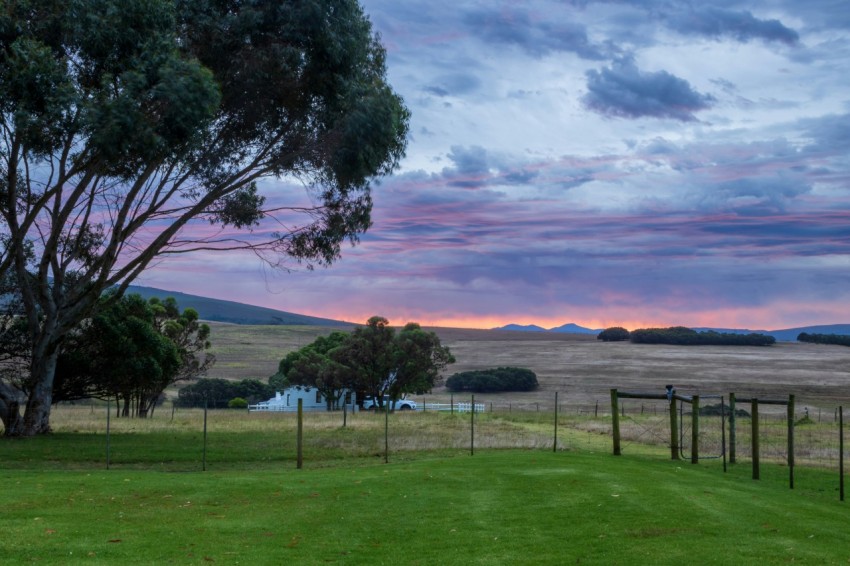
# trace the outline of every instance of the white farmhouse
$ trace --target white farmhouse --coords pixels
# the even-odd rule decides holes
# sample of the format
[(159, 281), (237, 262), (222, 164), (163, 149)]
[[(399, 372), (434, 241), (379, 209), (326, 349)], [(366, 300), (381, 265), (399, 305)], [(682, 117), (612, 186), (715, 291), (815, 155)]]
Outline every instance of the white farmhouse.
[[(298, 400), (302, 399), (303, 411), (327, 411), (327, 401), (317, 388), (306, 386), (293, 386), (281, 392), (276, 392), (275, 397), (248, 407), (250, 411), (291, 412), (297, 412)], [(356, 400), (353, 392), (346, 391), (336, 404), (335, 409), (342, 409), (345, 404), (350, 411), (355, 410)]]

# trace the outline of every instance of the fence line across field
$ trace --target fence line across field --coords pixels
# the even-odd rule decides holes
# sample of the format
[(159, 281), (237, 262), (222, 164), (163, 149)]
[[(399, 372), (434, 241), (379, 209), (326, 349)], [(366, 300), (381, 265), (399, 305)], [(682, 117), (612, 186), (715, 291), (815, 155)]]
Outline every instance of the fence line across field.
[[(678, 393), (640, 393), (611, 390), (611, 403), (573, 403), (556, 393), (551, 403), (488, 402), (474, 396), (462, 401), (453, 396), (450, 403), (429, 402), (422, 398), (417, 404), (417, 411), (375, 412), (343, 410), (336, 412), (258, 410), (246, 413), (220, 409), (203, 410), (203, 422), (193, 421), (203, 445), (198, 447), (198, 462), (203, 471), (211, 467), (209, 449), (215, 454), (216, 444), (238, 421), (248, 429), (262, 425), (278, 431), (281, 447), (291, 446), (299, 463), (315, 456), (317, 446), (326, 453), (336, 446), (353, 448), (354, 455), (382, 455), (387, 462), (391, 454), (412, 450), (466, 449), (473, 455), (476, 449), (501, 448), (521, 448), (563, 450), (585, 446), (596, 451), (607, 436), (614, 455), (636, 453), (660, 455), (663, 448), (673, 460), (691, 460), (695, 465), (702, 460), (723, 458), (723, 464), (751, 464), (754, 479), (759, 479), (763, 463), (787, 465), (789, 488), (795, 488), (795, 474), (799, 466), (838, 470), (843, 501), (843, 407), (810, 413), (808, 406), (800, 410), (791, 394), (787, 400), (729, 395), (729, 405), (721, 395), (685, 395)], [(168, 427), (168, 411), (163, 419), (111, 419), (109, 407), (106, 412), (106, 466), (110, 468), (127, 461), (120, 436), (116, 441), (115, 430), (132, 432), (141, 423)], [(181, 419), (185, 409), (172, 406), (170, 422)], [(145, 462), (143, 455), (132, 454), (133, 462)], [(351, 429), (343, 435), (333, 432)], [(293, 416), (298, 418), (297, 434)]]

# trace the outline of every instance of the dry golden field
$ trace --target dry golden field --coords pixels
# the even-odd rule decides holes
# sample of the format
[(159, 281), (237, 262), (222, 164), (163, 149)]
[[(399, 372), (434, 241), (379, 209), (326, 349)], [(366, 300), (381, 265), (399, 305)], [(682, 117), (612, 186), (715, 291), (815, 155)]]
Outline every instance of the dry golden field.
[[(798, 407), (806, 406), (830, 409), (850, 401), (850, 347), (794, 343), (779, 343), (771, 347), (694, 347), (604, 343), (588, 335), (432, 328), (450, 348), (458, 361), (447, 373), (507, 365), (531, 368), (537, 375), (541, 387), (535, 392), (476, 396), (476, 400), (497, 404), (528, 404), (553, 405), (555, 392), (559, 392), (559, 404), (588, 405), (608, 402), (609, 390), (663, 392), (665, 384), (674, 384), (681, 394), (735, 394), (739, 397), (786, 398), (790, 394), (796, 395)], [(232, 379), (257, 378), (264, 380), (276, 371), (279, 360), (288, 352), (310, 343), (317, 335), (331, 333), (331, 328), (287, 326), (246, 326), (212, 323), (212, 342), (218, 361), (208, 376)], [(428, 402), (448, 401), (449, 395), (441, 386), (426, 398)]]

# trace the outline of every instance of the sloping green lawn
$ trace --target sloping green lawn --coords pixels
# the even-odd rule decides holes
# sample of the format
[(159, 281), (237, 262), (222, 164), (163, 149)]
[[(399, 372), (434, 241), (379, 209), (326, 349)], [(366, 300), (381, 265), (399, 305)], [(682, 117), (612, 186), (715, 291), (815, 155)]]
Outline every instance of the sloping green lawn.
[[(725, 475), (717, 462), (696, 465), (644, 456), (613, 457), (605, 453), (510, 450), (432, 458), (424, 456), (383, 465), (377, 457), (323, 468), (173, 472), (115, 469), (5, 469), (0, 461), (0, 560), (4, 564), (169, 564), (638, 564), (846, 564), (850, 559), (850, 509), (832, 488), (788, 490), (781, 467), (766, 468), (762, 481), (749, 480), (749, 469), (740, 463)], [(831, 486), (829, 473), (807, 469), (805, 478), (811, 484)]]

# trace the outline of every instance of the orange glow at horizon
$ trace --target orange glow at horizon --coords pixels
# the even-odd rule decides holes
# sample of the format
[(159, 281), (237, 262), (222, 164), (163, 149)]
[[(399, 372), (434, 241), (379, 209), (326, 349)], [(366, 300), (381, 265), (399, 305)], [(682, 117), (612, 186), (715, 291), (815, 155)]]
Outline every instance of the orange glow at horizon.
[[(684, 322), (680, 320), (673, 321), (646, 317), (624, 319), (571, 317), (545, 318), (536, 318), (520, 315), (513, 317), (509, 315), (475, 316), (461, 314), (452, 316), (422, 316), (397, 314), (393, 316), (388, 313), (375, 313), (367, 315), (357, 314), (312, 313), (311, 315), (361, 324), (366, 322), (371, 316), (384, 316), (392, 326), (400, 327), (409, 322), (415, 322), (424, 327), (433, 327), (479, 329), (489, 329), (502, 327), (511, 324), (527, 326), (534, 325), (547, 329), (554, 328), (571, 323), (590, 329), (603, 329), (613, 327), (623, 327), (630, 331), (641, 328), (680, 326), (690, 326), (699, 327), (720, 326), (727, 327), (728, 325), (711, 322)], [(709, 318), (709, 316), (695, 316), (689, 313), (688, 318), (693, 319)]]
[(833, 310), (825, 309), (823, 305), (809, 305), (815, 315), (812, 320), (791, 322), (786, 317), (785, 309), (773, 305), (747, 308), (727, 308), (708, 311), (680, 312), (669, 310), (653, 309), (652, 314), (640, 313), (633, 309), (623, 317), (590, 315), (580, 309), (571, 309), (571, 313), (549, 317), (534, 317), (527, 314), (517, 315), (506, 314), (483, 316), (477, 316), (464, 313), (378, 312), (367, 314), (352, 312), (345, 313), (323, 312), (314, 312), (309, 315), (362, 324), (375, 315), (386, 317), (392, 326), (402, 326), (408, 322), (416, 322), (425, 327), (436, 327), (482, 329), (498, 328), (509, 324), (534, 325), (547, 329), (554, 328), (570, 323), (591, 329), (603, 329), (616, 326), (632, 330), (643, 328), (681, 326), (692, 327), (731, 328), (758, 330), (771, 330), (825, 324), (843, 323)]

